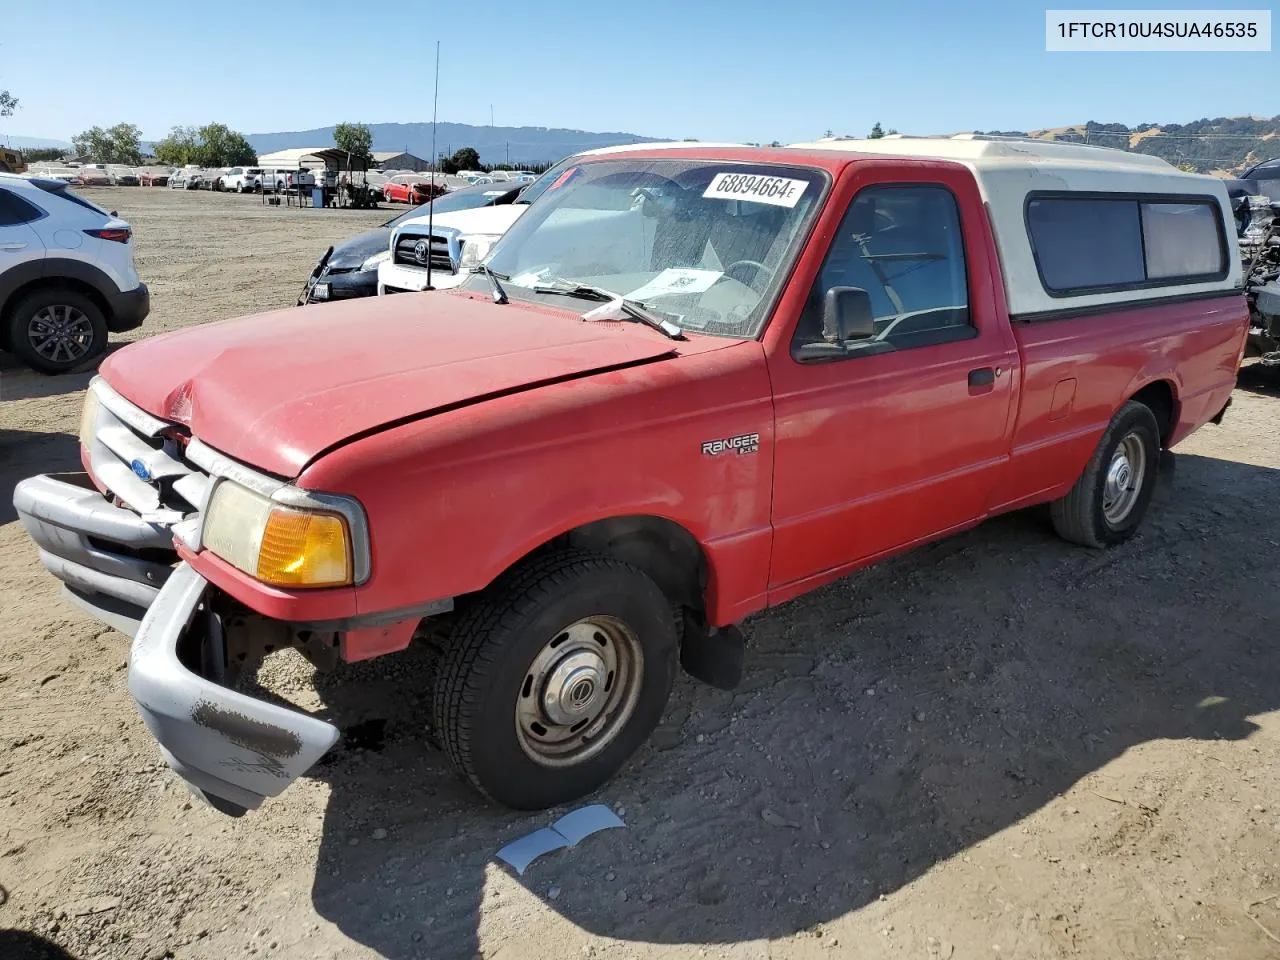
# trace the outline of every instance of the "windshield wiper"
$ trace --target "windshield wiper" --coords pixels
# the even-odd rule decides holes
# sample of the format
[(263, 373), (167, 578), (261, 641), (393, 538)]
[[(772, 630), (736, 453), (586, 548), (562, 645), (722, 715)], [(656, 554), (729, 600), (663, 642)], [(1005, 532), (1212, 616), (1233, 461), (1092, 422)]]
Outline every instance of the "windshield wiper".
[(486, 264), (482, 263), (472, 269), (472, 273), (480, 273), (486, 276), (491, 286), (494, 302), (500, 304), (508, 303), (508, 297), (499, 279), (511, 279), (507, 276), (498, 274), (490, 269)]
[(532, 288), (534, 293), (554, 294), (601, 302), (617, 302), (621, 310), (630, 318), (651, 327), (672, 339), (685, 339), (680, 327), (660, 314), (646, 307), (643, 303), (628, 299), (621, 295), (596, 286), (565, 280), (553, 279), (536, 285)]

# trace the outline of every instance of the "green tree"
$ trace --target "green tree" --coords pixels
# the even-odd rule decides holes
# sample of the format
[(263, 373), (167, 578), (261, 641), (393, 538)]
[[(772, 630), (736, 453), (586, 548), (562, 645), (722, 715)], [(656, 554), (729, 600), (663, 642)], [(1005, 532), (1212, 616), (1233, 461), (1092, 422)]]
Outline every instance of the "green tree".
[(182, 166), (193, 163), (208, 168), (253, 165), (257, 160), (257, 154), (243, 135), (220, 123), (210, 123), (198, 128), (175, 126), (168, 136), (155, 145), (155, 156), (161, 164), (169, 166)]
[(347, 169), (359, 168), (366, 169), (372, 163), (372, 133), (369, 127), (362, 123), (343, 122), (336, 125), (334, 131), (334, 142), (337, 149), (344, 151), (347, 155)]
[(18, 107), (19, 103), (18, 99), (14, 97), (6, 90), (0, 90), (0, 118), (12, 116)]
[(877, 120), (874, 124), (867, 138), (874, 139), (882, 138), (885, 136), (885, 132), (880, 124)]
[(157, 142), (154, 147), (154, 155), (161, 164), (167, 166), (178, 167), (197, 162), (194, 158), (199, 143), (196, 128), (175, 126), (167, 137)]
[(461, 170), (483, 170), (478, 152), (475, 148), (469, 146), (458, 149), (451, 157), (441, 159), (441, 170), (447, 174), (454, 174)]
[(106, 130), (96, 126), (72, 138), (72, 142), (77, 154), (99, 163), (110, 163), (132, 165), (136, 166), (141, 163), (140, 130), (136, 125), (128, 123), (120, 123)]
[(59, 160), (65, 152), (63, 149), (54, 147), (44, 148), (24, 149), (23, 151), (25, 162), (30, 163)]
[(250, 165), (257, 163), (257, 153), (241, 133), (229, 129), (226, 125), (219, 123), (211, 123), (201, 127), (196, 132), (199, 143), (196, 152), (196, 159), (192, 161), (208, 168)]

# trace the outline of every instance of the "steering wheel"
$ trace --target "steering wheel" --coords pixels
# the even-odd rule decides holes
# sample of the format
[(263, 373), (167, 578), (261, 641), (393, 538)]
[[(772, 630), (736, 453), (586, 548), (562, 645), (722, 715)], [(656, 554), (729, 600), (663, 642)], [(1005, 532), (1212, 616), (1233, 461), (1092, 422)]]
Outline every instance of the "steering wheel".
[(752, 276), (753, 280), (759, 278), (763, 275), (767, 275), (764, 284), (759, 288), (753, 283), (746, 283), (749, 287), (759, 293), (763, 293), (763, 287), (773, 275), (773, 271), (763, 264), (757, 261), (746, 259), (742, 259), (729, 264), (723, 271), (723, 276), (730, 276), (735, 267), (744, 266), (751, 267), (755, 271)]

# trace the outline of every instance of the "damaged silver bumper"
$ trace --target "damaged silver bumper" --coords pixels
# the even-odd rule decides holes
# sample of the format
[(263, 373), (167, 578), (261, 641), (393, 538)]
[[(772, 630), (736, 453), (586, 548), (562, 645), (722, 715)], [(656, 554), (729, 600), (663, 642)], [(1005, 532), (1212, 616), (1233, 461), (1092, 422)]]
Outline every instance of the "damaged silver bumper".
[(40, 475), (21, 481), (14, 490), (13, 503), (20, 520), (38, 547), (40, 558), (47, 570), (64, 583), (69, 597), (100, 619), (130, 636), (135, 635), (144, 614), (169, 576), (172, 562), (177, 559), (170, 527), (143, 520), (136, 512), (113, 505), (93, 486), (86, 473)]
[(196, 791), (225, 813), (237, 814), (258, 807), (266, 797), (277, 795), (318, 761), (336, 743), (339, 733), (335, 726), (311, 716), (238, 693), (201, 674), (202, 665), (219, 659), (208, 655), (218, 638), (203, 604), (208, 582), (185, 563), (178, 564), (145, 614), (131, 649), (128, 684), (144, 722), (158, 742), (169, 765)]
[(208, 582), (176, 556), (173, 526), (144, 519), (136, 512), (113, 505), (93, 485), (85, 473), (34, 476), (16, 485), (14, 508), (39, 549), (42, 564), (62, 582), (69, 597), (103, 621), (134, 638), (129, 665), (129, 688), (145, 723), (159, 743), (167, 762), (199, 795), (224, 812), (235, 815), (259, 806), (266, 797), (277, 795), (332, 747), (339, 735), (336, 727), (309, 715), (242, 695), (219, 683), (226, 661), (220, 628), (204, 604)]

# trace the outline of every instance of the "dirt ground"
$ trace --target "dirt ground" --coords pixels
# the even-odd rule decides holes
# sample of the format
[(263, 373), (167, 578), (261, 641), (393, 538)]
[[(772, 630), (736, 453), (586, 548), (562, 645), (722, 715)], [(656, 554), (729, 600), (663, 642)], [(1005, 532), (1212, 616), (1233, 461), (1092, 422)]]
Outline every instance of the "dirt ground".
[[(627, 824), (540, 859), (521, 878), (493, 860), (494, 851), (559, 814), (518, 815), (482, 804), (418, 736), (425, 717), (414, 650), (316, 680), (301, 658), (279, 653), (260, 682), (309, 709), (323, 708), (350, 734), (342, 746), (279, 799), (236, 821), (194, 803), (164, 765), (126, 692), (127, 640), (62, 602), (9, 505), (13, 483), (31, 473), (76, 467), (77, 413), (89, 374), (41, 378), (0, 357), (0, 957), (208, 958), (615, 958), (1132, 958), (1280, 958), (1280, 569), (1280, 381), (1247, 369), (1222, 427), (1206, 426), (1173, 457), (1140, 537), (1105, 554), (1071, 547), (1054, 537), (1041, 511), (1020, 513), (882, 565), (750, 620), (749, 672), (741, 689), (725, 694), (681, 679), (660, 731), (600, 796)], [(95, 192), (135, 225), (140, 271), (153, 290), (153, 314), (138, 336), (290, 303), (324, 246), (388, 215), (262, 208), (255, 199), (137, 188)]]

